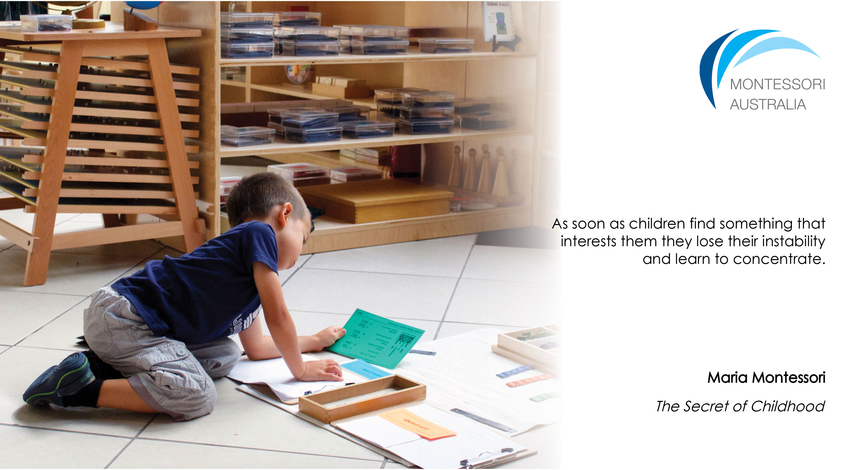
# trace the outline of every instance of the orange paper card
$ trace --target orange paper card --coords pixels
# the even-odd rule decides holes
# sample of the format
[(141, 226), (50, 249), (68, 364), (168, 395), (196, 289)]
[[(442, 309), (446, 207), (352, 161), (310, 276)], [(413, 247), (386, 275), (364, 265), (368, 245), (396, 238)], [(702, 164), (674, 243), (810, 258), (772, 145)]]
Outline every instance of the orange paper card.
[(406, 409), (399, 409), (379, 414), (379, 416), (404, 429), (419, 435), (426, 439), (433, 440), (456, 435), (456, 433), (424, 419)]

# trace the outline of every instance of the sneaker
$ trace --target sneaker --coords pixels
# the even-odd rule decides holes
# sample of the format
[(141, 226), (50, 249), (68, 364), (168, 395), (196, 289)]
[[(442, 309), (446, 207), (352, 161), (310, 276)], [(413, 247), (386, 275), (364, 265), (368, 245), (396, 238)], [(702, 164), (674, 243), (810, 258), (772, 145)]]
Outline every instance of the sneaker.
[(46, 405), (52, 403), (63, 407), (63, 397), (76, 393), (95, 379), (86, 356), (81, 352), (77, 352), (65, 358), (59, 365), (50, 367), (30, 385), (23, 395), (23, 400), (29, 405)]

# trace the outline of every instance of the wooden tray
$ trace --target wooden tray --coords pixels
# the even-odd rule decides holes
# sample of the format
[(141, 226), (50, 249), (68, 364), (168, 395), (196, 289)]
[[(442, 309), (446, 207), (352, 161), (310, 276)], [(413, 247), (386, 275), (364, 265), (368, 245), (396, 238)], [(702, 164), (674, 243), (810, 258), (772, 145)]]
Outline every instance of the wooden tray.
[[(560, 375), (560, 346), (549, 349), (542, 349), (541, 345), (553, 342), (560, 344), (564, 340), (558, 327), (554, 325), (542, 327), (529, 328), (498, 334), (497, 343), (491, 347), (493, 352), (533, 367), (538, 370), (554, 375)], [(525, 333), (532, 338), (541, 336), (535, 339), (521, 339)]]
[(453, 196), (453, 192), (398, 180), (368, 180), (340, 184), (324, 185), (302, 188), (300, 191), (307, 204), (325, 210), (328, 216), (352, 223), (362, 223), (449, 214), (449, 201)]
[[(298, 398), (299, 411), (320, 421), (326, 423), (386, 408), (408, 402), (426, 399), (426, 386), (396, 375), (391, 375), (357, 384), (346, 386), (301, 397)], [(342, 402), (338, 407), (333, 405), (337, 402)]]

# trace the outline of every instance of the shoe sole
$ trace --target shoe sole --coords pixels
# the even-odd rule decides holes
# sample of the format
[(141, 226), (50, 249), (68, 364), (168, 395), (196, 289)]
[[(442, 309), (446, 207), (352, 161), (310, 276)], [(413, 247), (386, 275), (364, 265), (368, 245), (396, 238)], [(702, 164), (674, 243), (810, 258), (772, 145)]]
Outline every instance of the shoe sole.
[(53, 401), (46, 397), (57, 394), (57, 396), (62, 397), (76, 393), (84, 387), (96, 379), (90, 370), (81, 377), (73, 379), (78, 383), (73, 382), (63, 389), (62, 385), (64, 381), (74, 374), (89, 367), (89, 361), (86, 357), (83, 365), (62, 375), (57, 382), (56, 387), (51, 391), (38, 393), (31, 396), (24, 401), (28, 404), (35, 405), (45, 405)]

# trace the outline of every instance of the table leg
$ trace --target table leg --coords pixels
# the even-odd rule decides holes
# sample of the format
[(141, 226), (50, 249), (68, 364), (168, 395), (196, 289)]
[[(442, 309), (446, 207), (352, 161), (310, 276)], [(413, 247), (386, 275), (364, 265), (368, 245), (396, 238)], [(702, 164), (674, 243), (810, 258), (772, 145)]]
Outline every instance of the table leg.
[(166, 152), (177, 207), (184, 232), (183, 236), (188, 251), (192, 251), (203, 243), (202, 235), (197, 230), (196, 221), (198, 214), (191, 179), (176, 99), (165, 40), (160, 38), (147, 40), (149, 53), (148, 60), (150, 71)]
[(32, 235), (34, 239), (32, 250), (28, 254), (24, 285), (28, 286), (44, 284), (46, 280), (62, 178), (81, 62), (82, 46), (79, 41), (63, 41), (61, 48), (54, 95), (48, 128), (44, 162), (42, 166), (42, 178), (39, 183), (39, 195), (37, 199), (36, 212)]

